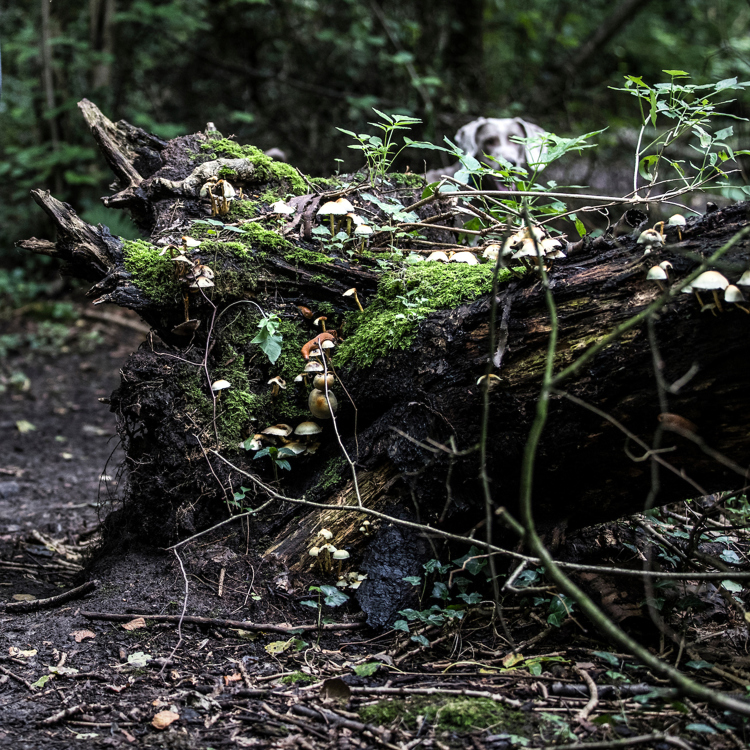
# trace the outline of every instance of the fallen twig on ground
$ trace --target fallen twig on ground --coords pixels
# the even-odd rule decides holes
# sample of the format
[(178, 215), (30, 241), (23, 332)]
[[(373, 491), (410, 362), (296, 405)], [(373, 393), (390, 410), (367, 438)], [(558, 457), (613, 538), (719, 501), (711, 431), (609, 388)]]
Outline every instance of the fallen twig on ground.
[(43, 599), (10, 603), (5, 603), (5, 611), (8, 613), (24, 613), (37, 611), (43, 609), (54, 607), (80, 597), (94, 590), (97, 585), (98, 581), (90, 581), (80, 586), (56, 596)]

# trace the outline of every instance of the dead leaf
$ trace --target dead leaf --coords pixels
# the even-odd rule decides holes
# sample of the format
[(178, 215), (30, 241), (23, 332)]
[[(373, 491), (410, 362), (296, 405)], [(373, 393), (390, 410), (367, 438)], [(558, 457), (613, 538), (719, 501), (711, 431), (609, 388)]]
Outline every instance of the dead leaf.
[(120, 730), (127, 742), (132, 743), (136, 741), (136, 737), (131, 734), (124, 729), (120, 728)]
[(351, 695), (351, 691), (348, 685), (340, 678), (331, 678), (324, 681), (321, 690), (321, 697), (330, 700), (349, 701)]
[(15, 601), (34, 601), (37, 597), (33, 595), (27, 594), (14, 594), (11, 598)]
[(268, 644), (264, 647), (267, 653), (271, 655), (276, 655), (284, 652), (291, 646), (294, 639), (291, 639), (287, 641), (275, 641)]
[(142, 628), (146, 627), (146, 620), (142, 617), (138, 617), (122, 625), (122, 628), (127, 631), (131, 631)]
[(236, 682), (241, 680), (242, 679), (240, 674), (239, 673), (235, 673), (231, 675), (225, 675), (224, 678), (225, 684), (229, 684), (231, 682)]
[(78, 630), (70, 633), (77, 643), (79, 643), (89, 638), (95, 638), (96, 634), (92, 631), (88, 630)]
[(159, 730), (165, 729), (175, 721), (180, 718), (179, 714), (169, 710), (165, 710), (157, 713), (153, 718), (151, 723), (153, 727)]
[(22, 650), (15, 646), (10, 646), (8, 650), (10, 656), (16, 658), (29, 658), (34, 656), (38, 653), (36, 649), (28, 650)]
[(23, 434), (36, 430), (36, 428), (31, 422), (22, 419), (16, 421), (16, 427), (19, 432)]
[(505, 668), (510, 668), (519, 663), (524, 661), (524, 657), (520, 654), (515, 653), (511, 653), (502, 658), (502, 663)]

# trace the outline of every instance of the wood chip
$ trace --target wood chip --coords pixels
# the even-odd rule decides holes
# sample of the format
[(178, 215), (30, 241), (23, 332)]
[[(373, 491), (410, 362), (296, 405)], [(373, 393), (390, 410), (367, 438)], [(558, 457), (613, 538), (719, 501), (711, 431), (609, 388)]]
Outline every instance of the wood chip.
[(170, 710), (165, 710), (157, 713), (153, 718), (151, 723), (153, 727), (159, 730), (163, 730), (181, 717), (176, 713)]
[(127, 631), (131, 631), (142, 628), (146, 627), (146, 623), (144, 617), (138, 617), (122, 625), (122, 628)]
[(88, 638), (95, 638), (96, 634), (92, 631), (88, 630), (78, 630), (70, 633), (70, 634), (78, 644)]

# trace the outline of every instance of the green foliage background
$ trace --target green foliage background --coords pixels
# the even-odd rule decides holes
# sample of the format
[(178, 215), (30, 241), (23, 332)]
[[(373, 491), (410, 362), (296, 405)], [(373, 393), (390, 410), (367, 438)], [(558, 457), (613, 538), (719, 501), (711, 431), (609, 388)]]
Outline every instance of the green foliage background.
[[(617, 5), (608, 0), (524, 0), (337, 0), (90, 0), (86, 3), (0, 0), (0, 40), (3, 56), (3, 90), (0, 105), (0, 286), (9, 286), (8, 268), (40, 268), (46, 261), (12, 249), (13, 241), (30, 236), (49, 237), (52, 229), (27, 195), (32, 187), (49, 188), (90, 221), (107, 223), (114, 233), (137, 237), (126, 217), (102, 207), (98, 199), (112, 177), (96, 151), (75, 105), (82, 96), (91, 99), (112, 119), (124, 118), (166, 138), (201, 129), (211, 120), (220, 131), (264, 148), (280, 146), (295, 165), (314, 174), (330, 174), (341, 157), (344, 169), (360, 167), (347, 139), (334, 126), (366, 133), (372, 107), (422, 118), (423, 126), (412, 131), (414, 137), (438, 142), (475, 116), (525, 116), (558, 133), (575, 133), (602, 127), (633, 124), (632, 102), (606, 88), (621, 84), (623, 74), (640, 75), (651, 81), (663, 80), (662, 68), (680, 68), (691, 72), (695, 84), (731, 77), (750, 78), (750, 5), (734, 0), (647, 0), (584, 60), (575, 62), (585, 43), (605, 24)], [(425, 152), (411, 152), (402, 163), (420, 172)], [(42, 48), (49, 50), (49, 77), (44, 76)], [(733, 114), (746, 115), (747, 102), (738, 101)], [(50, 12), (46, 30), (41, 21), (45, 2)]]

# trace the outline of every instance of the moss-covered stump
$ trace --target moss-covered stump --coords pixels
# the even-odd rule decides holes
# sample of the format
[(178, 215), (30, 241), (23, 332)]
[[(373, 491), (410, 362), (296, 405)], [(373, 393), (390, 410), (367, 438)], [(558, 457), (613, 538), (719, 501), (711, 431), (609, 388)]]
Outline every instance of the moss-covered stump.
[[(124, 510), (109, 529), (156, 545), (176, 540), (244, 507), (256, 507), (267, 500), (243, 471), (279, 488), (284, 494), (334, 506), (352, 496), (352, 477), (331, 420), (321, 420), (319, 436), (253, 439), (265, 428), (280, 423), (294, 428), (310, 419), (308, 381), (294, 382), (305, 366), (304, 345), (318, 335), (321, 315), (334, 334), (338, 436), (357, 467), (368, 506), (462, 534), (480, 533), (485, 513), (478, 458), (483, 393), (477, 382), (492, 361), (487, 465), (495, 507), (516, 507), (521, 456), (534, 412), (550, 329), (541, 283), (533, 272), (499, 272), (495, 351), (488, 346), (493, 265), (425, 262), (425, 250), (455, 246), (459, 232), (441, 228), (456, 201), (449, 196), (423, 204), (422, 187), (412, 175), (370, 182), (364, 175), (315, 180), (216, 133), (200, 133), (163, 142), (126, 123), (111, 124), (91, 103), (82, 103), (84, 114), (121, 188), (104, 202), (130, 211), (145, 237), (126, 242), (80, 220), (72, 209), (41, 190), (32, 195), (57, 226), (57, 243), (30, 239), (20, 246), (61, 259), (66, 272), (91, 281), (93, 303), (111, 302), (137, 310), (154, 332), (124, 367), (121, 385), (111, 400), (127, 450), (130, 487)], [(555, 394), (537, 462), (534, 501), (543, 524), (586, 524), (639, 510), (651, 487), (651, 466), (624, 437), (622, 427), (649, 443), (658, 425), (669, 430), (660, 439), (672, 471), (662, 471), (658, 503), (744, 485), (745, 477), (704, 449), (707, 445), (743, 466), (749, 451), (747, 365), (750, 360), (750, 316), (739, 307), (717, 315), (703, 311), (691, 295), (679, 295), (661, 310), (653, 326), (667, 384), (692, 374), (661, 406), (654, 385), (654, 357), (646, 327), (635, 328), (597, 356), (566, 386), (573, 395), (607, 412), (616, 422)], [(572, 245), (550, 273), (560, 321), (557, 369), (658, 297), (634, 237), (605, 237)], [(360, 534), (360, 520), (276, 500), (252, 522), (257, 543), (295, 570), (306, 569), (302, 557), (322, 525), (334, 526), (355, 570), (366, 560), (377, 569), (379, 544), (391, 531), (382, 523)], [(654, 261), (670, 260), (677, 280), (748, 223), (744, 203), (692, 220), (682, 231), (669, 227), (666, 246), (651, 256)], [(378, 229), (367, 244), (355, 238), (347, 219), (316, 220), (321, 204), (346, 196), (356, 213)], [(742, 241), (724, 257), (722, 269), (735, 281), (748, 265), (748, 243)], [(269, 357), (256, 342), (260, 323), (274, 319), (281, 350)], [(428, 545), (406, 532), (396, 544), (427, 554)], [(296, 441), (296, 455), (272, 453)], [(212, 392), (215, 382), (226, 381), (230, 387)], [(280, 200), (295, 212), (280, 214)], [(283, 389), (268, 383), (279, 376)]]

